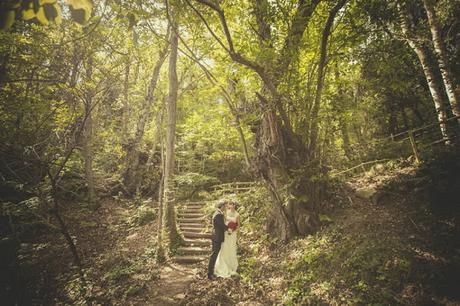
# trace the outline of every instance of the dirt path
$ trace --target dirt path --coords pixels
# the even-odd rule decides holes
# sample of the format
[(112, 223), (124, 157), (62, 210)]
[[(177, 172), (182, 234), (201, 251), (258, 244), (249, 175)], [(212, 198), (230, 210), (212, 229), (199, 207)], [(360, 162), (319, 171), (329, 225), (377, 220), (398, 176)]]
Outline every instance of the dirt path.
[(140, 305), (163, 305), (161, 306), (178, 305), (185, 298), (185, 294), (193, 280), (198, 276), (198, 269), (191, 267), (179, 265), (172, 263), (167, 263), (161, 270), (160, 275), (160, 279), (155, 281), (149, 286), (148, 291), (145, 297), (145, 303), (141, 303)]

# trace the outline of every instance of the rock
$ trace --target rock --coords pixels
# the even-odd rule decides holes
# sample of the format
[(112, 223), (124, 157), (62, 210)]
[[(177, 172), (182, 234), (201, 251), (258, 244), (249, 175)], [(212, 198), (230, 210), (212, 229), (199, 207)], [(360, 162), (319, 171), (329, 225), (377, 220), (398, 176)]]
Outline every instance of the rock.
[(372, 200), (372, 198), (376, 195), (377, 191), (374, 187), (366, 187), (356, 190), (356, 195), (361, 198), (367, 200)]
[(382, 164), (378, 164), (374, 165), (375, 172), (377, 173), (381, 173), (385, 170), (385, 166)]
[(133, 233), (135, 234), (132, 234), (126, 237), (127, 240), (133, 240), (138, 238), (138, 233)]

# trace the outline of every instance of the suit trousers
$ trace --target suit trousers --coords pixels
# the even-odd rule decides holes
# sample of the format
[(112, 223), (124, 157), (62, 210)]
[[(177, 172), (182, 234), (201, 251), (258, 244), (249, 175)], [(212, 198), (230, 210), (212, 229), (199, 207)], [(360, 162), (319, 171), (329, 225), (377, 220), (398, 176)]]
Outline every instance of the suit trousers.
[(208, 276), (210, 276), (214, 275), (214, 269), (217, 258), (219, 253), (221, 249), (222, 241), (216, 242), (218, 241), (212, 240), (212, 253), (210, 257), (208, 268)]

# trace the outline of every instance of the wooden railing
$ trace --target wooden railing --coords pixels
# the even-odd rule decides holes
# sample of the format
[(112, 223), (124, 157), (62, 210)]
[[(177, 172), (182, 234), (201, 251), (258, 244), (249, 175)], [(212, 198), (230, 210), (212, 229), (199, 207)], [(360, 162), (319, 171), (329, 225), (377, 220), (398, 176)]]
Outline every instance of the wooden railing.
[(212, 186), (211, 189), (214, 192), (231, 193), (235, 193), (244, 192), (248, 191), (256, 185), (256, 183), (254, 182), (229, 182), (231, 183), (226, 183)]
[[(450, 130), (450, 135), (447, 137), (438, 138), (432, 139), (427, 142), (422, 144), (418, 139), (419, 138), (430, 136), (434, 132), (439, 137), (439, 133), (440, 125), (449, 123), (451, 121), (459, 119), (459, 116), (453, 116), (442, 122), (438, 122), (417, 128), (404, 131), (397, 134), (376, 140), (373, 144), (384, 143), (403, 143), (408, 141), (410, 145), (412, 153), (417, 163), (422, 162), (421, 151), (425, 150), (425, 149), (441, 143), (448, 144), (453, 144), (459, 138), (458, 131), (454, 128)], [(337, 172), (332, 172), (331, 176), (335, 177), (341, 175), (352, 172), (354, 170), (359, 170), (357, 172), (366, 171), (365, 167), (377, 163), (389, 161), (389, 158), (363, 162), (348, 169)]]

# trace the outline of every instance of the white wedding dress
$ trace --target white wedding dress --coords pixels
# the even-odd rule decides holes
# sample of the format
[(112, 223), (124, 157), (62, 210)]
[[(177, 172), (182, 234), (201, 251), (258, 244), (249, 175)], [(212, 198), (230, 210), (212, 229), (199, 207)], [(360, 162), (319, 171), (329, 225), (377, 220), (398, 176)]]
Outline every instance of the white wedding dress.
[[(217, 258), (214, 270), (216, 276), (225, 278), (230, 277), (233, 275), (237, 275), (238, 262), (237, 257), (237, 235), (238, 229), (229, 234), (229, 232), (225, 232), (225, 239), (221, 246), (221, 249)], [(225, 223), (227, 224), (232, 221), (233, 222), (237, 222), (239, 216), (238, 212), (229, 210), (226, 212), (226, 216)]]

